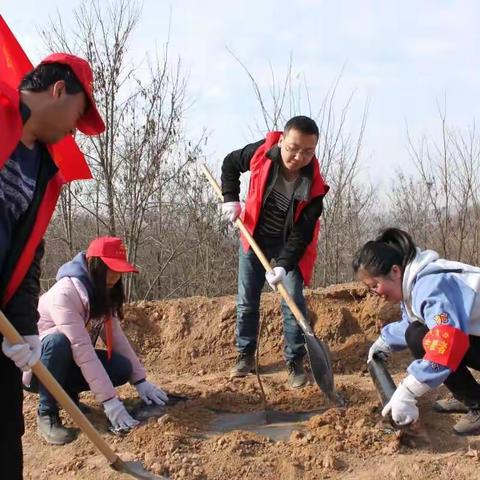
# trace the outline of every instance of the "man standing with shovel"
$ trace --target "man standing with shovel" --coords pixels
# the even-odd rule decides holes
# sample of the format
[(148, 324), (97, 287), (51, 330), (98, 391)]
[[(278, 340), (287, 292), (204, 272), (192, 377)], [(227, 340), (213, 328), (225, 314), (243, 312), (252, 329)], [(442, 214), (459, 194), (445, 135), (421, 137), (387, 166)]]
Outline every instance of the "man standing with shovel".
[[(275, 260), (275, 267), (265, 274), (263, 266), (242, 234), (239, 256), (236, 343), (239, 354), (237, 361), (231, 372), (231, 377), (244, 377), (254, 370), (254, 354), (258, 337), (260, 295), (266, 278), (273, 290), (281, 281), (306, 318), (306, 306), (302, 287), (310, 282), (317, 253), (317, 243), (319, 231), (319, 218), (322, 212), (324, 196), (329, 188), (323, 180), (315, 154), (319, 136), (318, 126), (311, 118), (299, 116), (290, 119), (286, 124), (283, 132), (269, 132), (264, 140), (246, 146), (227, 155), (222, 167), (223, 212), (233, 223), (240, 215), (246, 228), (253, 236), (269, 260)], [(294, 388), (303, 387), (307, 382), (303, 361), (305, 354), (305, 343), (302, 331), (286, 302), (282, 301), (284, 324), (285, 348), (284, 353), (287, 364), (289, 384)], [(243, 212), (239, 201), (240, 187), (240, 175), (249, 170), (251, 174), (248, 194)]]
[(40, 354), (40, 343), (37, 330), (40, 263), (43, 253), (43, 236), (53, 213), (62, 186), (65, 182), (89, 176), (89, 169), (71, 137), (65, 138), (78, 129), (88, 135), (100, 134), (105, 127), (93, 101), (91, 68), (86, 61), (73, 55), (60, 53), (50, 55), (22, 79), (17, 90), (18, 80), (30, 64), (0, 16), (0, 24), (5, 56), (12, 53), (11, 58), (2, 59), (0, 85), (0, 288), (1, 309), (22, 336), (25, 343), (12, 345), (1, 335), (0, 374), (3, 387), (0, 403), (3, 419), (0, 435), (1, 477), (10, 480), (21, 480), (23, 467), (21, 437), (24, 431), (22, 408), (22, 370), (28, 370), (38, 361)]

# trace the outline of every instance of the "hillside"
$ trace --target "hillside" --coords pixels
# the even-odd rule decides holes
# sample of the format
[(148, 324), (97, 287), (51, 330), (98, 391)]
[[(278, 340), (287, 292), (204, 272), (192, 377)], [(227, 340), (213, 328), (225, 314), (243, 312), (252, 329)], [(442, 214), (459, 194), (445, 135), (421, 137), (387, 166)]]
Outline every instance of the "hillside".
[[(455, 437), (450, 431), (456, 417), (436, 414), (429, 407), (436, 398), (447, 394), (443, 388), (422, 399), (422, 420), (432, 443), (414, 442), (409, 447), (400, 444), (392, 429), (380, 421), (378, 398), (365, 367), (366, 352), (382, 324), (397, 318), (398, 310), (369, 295), (362, 286), (351, 283), (307, 292), (309, 315), (317, 335), (328, 343), (332, 352), (337, 389), (347, 401), (346, 409), (331, 408), (315, 383), (299, 391), (288, 388), (282, 355), (283, 343), (278, 297), (272, 293), (263, 295), (261, 312), (264, 325), (260, 349), (260, 368), (270, 410), (285, 412), (312, 412), (308, 421), (287, 431), (286, 438), (279, 440), (251, 431), (211, 432), (212, 424), (221, 412), (260, 412), (263, 407), (255, 374), (243, 379), (229, 380), (228, 372), (236, 356), (233, 341), (235, 318), (235, 298), (231, 296), (215, 298), (196, 297), (160, 302), (139, 302), (126, 308), (124, 328), (146, 365), (150, 378), (168, 391), (188, 396), (189, 400), (168, 408), (167, 413), (158, 419), (153, 418), (125, 437), (119, 438), (107, 433), (104, 414), (90, 394), (84, 394), (81, 400), (95, 408), (89, 418), (124, 459), (139, 459), (153, 472), (175, 479), (318, 479), (322, 478), (363, 479), (472, 479), (478, 477), (480, 439)], [(46, 446), (35, 433), (36, 398), (28, 393), (25, 403), (27, 430), (24, 440), (26, 460), (26, 479), (104, 479), (129, 478), (115, 474), (83, 435), (71, 444), (63, 447)], [(399, 354), (392, 373), (397, 382), (409, 361), (407, 354)], [(128, 405), (135, 405), (135, 392), (129, 385), (119, 390)]]

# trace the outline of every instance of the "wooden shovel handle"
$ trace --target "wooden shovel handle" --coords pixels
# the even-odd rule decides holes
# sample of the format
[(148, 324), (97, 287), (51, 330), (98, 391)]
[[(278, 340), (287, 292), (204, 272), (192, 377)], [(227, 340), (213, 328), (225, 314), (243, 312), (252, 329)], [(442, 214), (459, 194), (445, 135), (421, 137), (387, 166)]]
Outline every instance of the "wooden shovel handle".
[[(91, 441), (101, 452), (111, 464), (121, 462), (118, 456), (110, 447), (100, 435), (90, 422), (44, 365), (39, 360), (32, 368), (33, 373), (37, 376), (38, 380), (42, 383), (74, 420), (74, 421)], [(22, 337), (6, 317), (2, 311), (0, 311), (0, 333), (12, 344), (20, 344), (24, 342)]]
[[(305, 334), (314, 335), (311, 327), (298, 307), (284, 286), (283, 282), (277, 283), (277, 288), (282, 297), (285, 301), (297, 320)], [(263, 253), (256, 241), (247, 229), (240, 218), (236, 218), (235, 224), (243, 234), (260, 261), (267, 272), (272, 270), (270, 263)], [(206, 177), (221, 201), (223, 202), (223, 195), (220, 187), (204, 163), (202, 165), (203, 172)]]

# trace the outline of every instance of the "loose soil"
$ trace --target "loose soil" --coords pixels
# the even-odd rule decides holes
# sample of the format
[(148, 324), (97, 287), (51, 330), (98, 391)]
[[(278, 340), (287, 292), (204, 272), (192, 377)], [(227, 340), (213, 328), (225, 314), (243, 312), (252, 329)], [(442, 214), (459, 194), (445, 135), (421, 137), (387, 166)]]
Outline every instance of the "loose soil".
[[(414, 440), (408, 447), (401, 444), (393, 430), (381, 421), (379, 402), (365, 364), (368, 349), (382, 325), (397, 318), (399, 311), (367, 293), (360, 284), (352, 283), (307, 292), (309, 318), (318, 337), (327, 342), (331, 349), (337, 389), (348, 402), (345, 409), (332, 408), (314, 383), (301, 390), (291, 390), (286, 383), (287, 376), (282, 358), (283, 344), (281, 313), (278, 298), (273, 292), (262, 296), (261, 316), (263, 324), (260, 349), (260, 368), (269, 408), (279, 411), (300, 412), (327, 409), (309, 420), (285, 441), (275, 441), (255, 433), (241, 430), (215, 435), (207, 431), (215, 410), (234, 412), (254, 412), (263, 409), (259, 387), (255, 375), (230, 381), (228, 374), (236, 356), (234, 345), (235, 300), (233, 296), (214, 298), (197, 297), (159, 302), (141, 302), (127, 306), (123, 328), (149, 371), (149, 379), (169, 392), (189, 396), (189, 401), (168, 408), (164, 417), (150, 419), (125, 437), (116, 437), (109, 433), (103, 411), (90, 393), (82, 394), (82, 401), (94, 408), (89, 419), (124, 460), (140, 459), (148, 470), (175, 479), (259, 479), (267, 480), (288, 479), (473, 479), (480, 478), (480, 437), (457, 437), (450, 432), (459, 415), (439, 415), (431, 410), (432, 401), (448, 394), (443, 387), (420, 399), (422, 423), (430, 438), (430, 444)], [(70, 479), (99, 480), (132, 478), (114, 472), (83, 433), (70, 445), (58, 447), (46, 445), (36, 434), (36, 395), (27, 394), (25, 400), (26, 431), (24, 439), (25, 479)], [(408, 353), (396, 354), (391, 372), (398, 383), (409, 362)], [(125, 386), (118, 390), (126, 405), (133, 406), (137, 398), (133, 387)], [(62, 414), (68, 425), (68, 415)]]

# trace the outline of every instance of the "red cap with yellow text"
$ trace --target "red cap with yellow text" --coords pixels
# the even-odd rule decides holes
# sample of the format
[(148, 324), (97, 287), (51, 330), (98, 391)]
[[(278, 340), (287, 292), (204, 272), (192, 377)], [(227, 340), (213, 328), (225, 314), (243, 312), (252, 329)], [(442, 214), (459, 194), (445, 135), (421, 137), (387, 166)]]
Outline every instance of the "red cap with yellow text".
[(53, 53), (41, 61), (40, 64), (57, 63), (69, 66), (81, 84), (86, 95), (89, 105), (87, 111), (77, 122), (77, 128), (86, 135), (96, 135), (102, 133), (105, 129), (105, 125), (96, 107), (93, 95), (93, 74), (89, 63), (85, 60), (72, 54), (64, 53)]
[(139, 273), (135, 266), (127, 261), (127, 256), (126, 249), (121, 239), (117, 237), (104, 236), (94, 239), (90, 244), (86, 253), (86, 258), (98, 257), (113, 271), (121, 273), (129, 273), (127, 272)]

